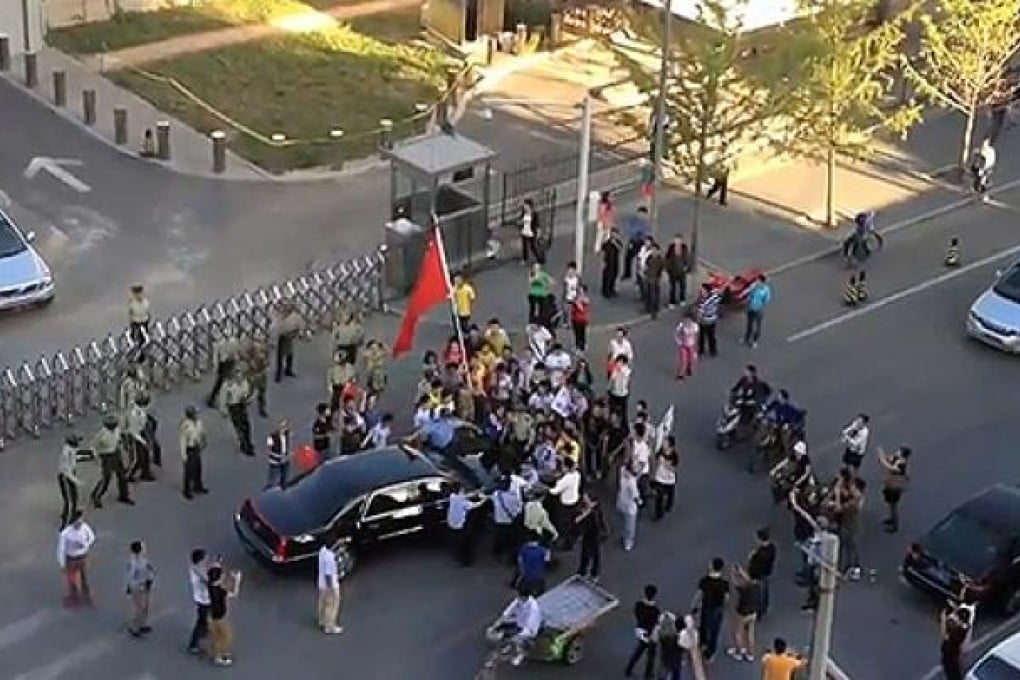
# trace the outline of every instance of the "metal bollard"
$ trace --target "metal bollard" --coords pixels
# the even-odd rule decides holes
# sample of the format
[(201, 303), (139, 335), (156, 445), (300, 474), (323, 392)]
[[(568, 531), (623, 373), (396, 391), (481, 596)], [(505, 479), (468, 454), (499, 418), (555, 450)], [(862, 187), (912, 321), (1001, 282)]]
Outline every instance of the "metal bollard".
[(548, 42), (547, 49), (556, 49), (562, 42), (564, 18), (562, 12), (551, 12), (550, 17), (549, 29), (547, 34)]
[(213, 173), (220, 174), (226, 171), (226, 133), (218, 130), (212, 132), (210, 136), (212, 140), (213, 168)]
[(271, 134), (271, 139), (274, 151), (273, 156), (273, 166), (272, 170), (278, 174), (283, 174), (286, 169), (286, 145), (287, 139), (286, 134), (279, 132)]
[(113, 109), (114, 127), (115, 144), (119, 145), (125, 145), (128, 141), (128, 113), (126, 109), (121, 107), (117, 107)]
[(27, 53), (24, 55), (25, 63), (25, 83), (28, 88), (34, 88), (38, 86), (38, 67), (37, 54), (33, 53)]
[(11, 68), (11, 56), (10, 37), (6, 35), (0, 35), (0, 72), (8, 72)]
[(332, 148), (332, 159), (331, 168), (337, 171), (342, 170), (344, 162), (344, 157), (342, 145), (342, 141), (345, 133), (343, 129), (335, 128), (329, 131), (329, 137)]
[(486, 38), (486, 66), (492, 66), (494, 59), (494, 54), (496, 50), (497, 40), (495, 36), (489, 35)]
[(67, 83), (66, 72), (62, 70), (53, 71), (52, 77), (53, 81), (53, 97), (54, 105), (58, 107), (64, 107), (67, 103)]
[(379, 121), (380, 127), (380, 137), (379, 146), (383, 149), (392, 149), (393, 145), (393, 121), (390, 119), (382, 119)]
[(167, 121), (157, 121), (156, 126), (157, 158), (164, 161), (170, 160), (171, 156), (170, 133), (170, 123)]
[(91, 126), (96, 123), (96, 91), (92, 89), (87, 89), (82, 91), (83, 111), (83, 119), (85, 124)]

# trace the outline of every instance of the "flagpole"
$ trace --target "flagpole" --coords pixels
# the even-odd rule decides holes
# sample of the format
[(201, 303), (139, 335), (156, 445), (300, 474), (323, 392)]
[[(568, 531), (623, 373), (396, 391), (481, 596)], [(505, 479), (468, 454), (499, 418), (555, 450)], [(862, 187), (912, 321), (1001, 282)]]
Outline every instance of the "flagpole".
[(447, 260), (443, 238), (437, 215), (433, 212), (431, 219), (440, 259), (441, 267), (446, 280), (447, 293), (447, 299), (449, 303), (451, 319), (461, 351), (462, 366), (466, 377), (470, 375), (467, 357), (466, 344), (460, 322), (457, 313), (454, 296), (454, 289)]

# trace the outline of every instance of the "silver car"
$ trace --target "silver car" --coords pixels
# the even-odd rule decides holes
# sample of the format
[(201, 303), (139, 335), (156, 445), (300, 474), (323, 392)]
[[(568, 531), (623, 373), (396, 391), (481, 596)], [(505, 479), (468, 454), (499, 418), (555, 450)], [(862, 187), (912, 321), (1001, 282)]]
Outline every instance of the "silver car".
[(4, 212), (0, 210), (0, 311), (34, 305), (43, 305), (51, 302), (55, 294), (55, 286), (50, 269), (31, 244), (35, 238), (34, 232), (22, 233)]
[(966, 324), (966, 330), (969, 335), (985, 343), (1004, 351), (1012, 353), (1020, 353), (1020, 261), (997, 273), (997, 281), (971, 305)]

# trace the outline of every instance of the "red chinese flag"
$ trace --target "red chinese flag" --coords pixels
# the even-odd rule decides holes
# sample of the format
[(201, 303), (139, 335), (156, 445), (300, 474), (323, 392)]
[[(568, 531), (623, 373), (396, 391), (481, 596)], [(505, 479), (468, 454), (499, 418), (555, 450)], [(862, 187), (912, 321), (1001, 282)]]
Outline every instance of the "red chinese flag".
[(439, 230), (433, 228), (415, 285), (410, 298), (398, 335), (393, 345), (393, 356), (398, 357), (412, 349), (416, 326), (420, 318), (437, 305), (449, 299), (450, 285)]

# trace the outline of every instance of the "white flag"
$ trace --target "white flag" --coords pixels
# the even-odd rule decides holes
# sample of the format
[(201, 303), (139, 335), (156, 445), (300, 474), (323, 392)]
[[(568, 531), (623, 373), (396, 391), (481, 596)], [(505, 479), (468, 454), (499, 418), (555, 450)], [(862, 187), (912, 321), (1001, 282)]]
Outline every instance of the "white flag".
[(666, 411), (656, 429), (656, 451), (662, 448), (665, 443), (667, 437), (672, 433), (674, 425), (675, 408), (672, 404)]

